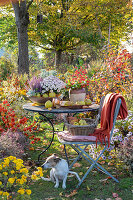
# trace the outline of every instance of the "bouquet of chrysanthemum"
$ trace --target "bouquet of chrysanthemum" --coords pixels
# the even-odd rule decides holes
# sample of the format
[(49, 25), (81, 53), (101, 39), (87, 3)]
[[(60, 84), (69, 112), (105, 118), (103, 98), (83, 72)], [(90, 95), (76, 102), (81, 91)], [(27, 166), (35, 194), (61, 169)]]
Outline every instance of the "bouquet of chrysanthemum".
[(57, 93), (55, 94), (60, 93), (61, 89), (65, 88), (65, 83), (61, 80), (55, 76), (51, 75), (52, 76), (49, 76), (43, 79), (41, 82), (42, 93), (50, 92), (54, 92)]
[(55, 76), (52, 75), (44, 78), (38, 78), (34, 76), (29, 82), (29, 85), (30, 87), (27, 93), (27, 96), (30, 97), (36, 96), (39, 97), (43, 97), (48, 98), (48, 97), (52, 98), (56, 96), (56, 94), (59, 94), (64, 87), (65, 89), (65, 85), (67, 85), (61, 80)]

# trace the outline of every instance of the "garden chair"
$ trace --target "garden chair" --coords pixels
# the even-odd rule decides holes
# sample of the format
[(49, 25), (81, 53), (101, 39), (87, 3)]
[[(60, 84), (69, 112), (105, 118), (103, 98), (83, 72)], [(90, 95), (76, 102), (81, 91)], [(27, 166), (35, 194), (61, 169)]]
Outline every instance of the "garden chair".
[[(115, 177), (111, 175), (108, 171), (101, 166), (98, 162), (101, 157), (109, 145), (113, 134), (113, 130), (115, 125), (116, 120), (118, 116), (122, 119), (126, 118), (127, 116), (127, 111), (126, 104), (124, 99), (121, 95), (117, 94), (109, 94), (108, 96), (107, 94), (104, 100), (101, 112), (101, 121), (104, 114), (110, 118), (111, 121), (112, 119), (112, 123), (110, 126), (110, 130), (108, 128), (109, 124), (105, 124), (107, 125), (107, 130), (103, 130), (102, 134), (105, 134), (105, 138), (104, 136), (101, 141), (101, 136), (99, 138), (99, 129), (96, 130), (93, 135), (89, 136), (73, 136), (67, 131), (59, 132), (57, 135), (59, 142), (65, 145), (69, 145), (78, 153), (76, 157), (73, 161), (69, 166), (70, 170), (72, 168), (74, 164), (78, 161), (81, 156), (86, 160), (87, 160), (90, 165), (90, 166), (86, 172), (81, 179), (82, 180), (78, 183), (77, 187), (79, 187), (93, 168), (95, 168), (100, 171), (101, 171), (106, 174), (114, 180), (114, 181), (119, 182)], [(88, 145), (94, 144), (98, 145), (102, 145), (100, 144), (102, 143), (104, 147), (103, 149), (97, 158), (95, 159), (90, 156), (87, 149)], [(109, 109), (109, 110), (107, 108), (106, 110), (106, 107), (109, 102)], [(106, 131), (110, 134), (108, 134), (106, 135)], [(112, 116), (109, 115), (113, 114), (112, 115)], [(107, 100), (108, 98), (108, 102)], [(110, 110), (110, 114), (109, 111)]]

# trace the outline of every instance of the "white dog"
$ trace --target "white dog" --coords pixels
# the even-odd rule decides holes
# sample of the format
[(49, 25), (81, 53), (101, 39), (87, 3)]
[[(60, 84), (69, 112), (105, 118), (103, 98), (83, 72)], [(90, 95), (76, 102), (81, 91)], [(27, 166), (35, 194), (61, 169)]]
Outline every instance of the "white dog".
[(53, 168), (50, 171), (50, 178), (46, 178), (42, 177), (41, 178), (46, 181), (51, 181), (56, 183), (54, 187), (57, 188), (58, 188), (60, 180), (61, 181), (63, 181), (62, 186), (63, 189), (67, 188), (66, 187), (66, 182), (68, 173), (70, 173), (76, 175), (76, 176), (79, 181), (81, 180), (77, 173), (75, 172), (69, 171), (68, 164), (66, 160), (59, 158), (56, 154), (52, 154), (51, 156), (47, 158), (45, 163), (41, 166), (45, 169), (49, 168)]

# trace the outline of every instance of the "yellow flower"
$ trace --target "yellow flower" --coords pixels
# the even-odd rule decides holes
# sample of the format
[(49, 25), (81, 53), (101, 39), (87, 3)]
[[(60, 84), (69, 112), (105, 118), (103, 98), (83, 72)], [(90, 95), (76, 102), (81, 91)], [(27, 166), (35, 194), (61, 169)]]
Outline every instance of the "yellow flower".
[(3, 196), (9, 196), (9, 193), (7, 192), (3, 192)]
[(37, 178), (37, 176), (33, 174), (31, 177), (31, 179), (36, 180)]
[(35, 174), (40, 176), (41, 178), (43, 176), (43, 172), (39, 171), (35, 172)]
[(4, 191), (0, 191), (0, 196), (2, 196), (3, 192)]
[(15, 162), (17, 166), (17, 164), (22, 164), (23, 162), (23, 160), (19, 159), (13, 160), (14, 164)]
[(26, 191), (22, 188), (20, 188), (17, 192), (21, 194), (24, 194), (25, 192)]
[(22, 163), (23, 163), (23, 160), (21, 159), (17, 159), (17, 162)]
[(40, 171), (40, 177), (44, 176), (43, 175), (42, 171), (41, 173)]
[(20, 179), (18, 179), (17, 178), (16, 183), (20, 183)]
[(7, 176), (9, 174), (7, 172), (3, 172), (3, 175)]
[(12, 184), (14, 183), (15, 179), (16, 178), (9, 178), (8, 181), (9, 182)]
[(19, 164), (16, 164), (16, 170), (19, 170), (21, 167), (22, 166), (20, 162)]
[(28, 169), (27, 168), (23, 168), (19, 170), (21, 171), (19, 172), (23, 173), (23, 171), (26, 175), (28, 173)]
[(7, 165), (9, 164), (4, 163), (3, 164), (3, 168), (4, 168), (10, 165)]
[(3, 166), (4, 167), (9, 166), (10, 160), (8, 159), (4, 159)]
[(22, 178), (21, 176), (22, 180), (26, 182), (27, 181), (27, 177), (23, 175), (22, 174)]
[(31, 190), (28, 190), (27, 188), (26, 192), (29, 196), (31, 194)]
[(11, 160), (16, 160), (16, 157), (13, 156), (9, 156), (8, 159)]
[(2, 165), (0, 165), (0, 170), (2, 170)]
[(0, 185), (2, 185), (2, 182), (0, 180)]
[(21, 185), (24, 184), (24, 180), (22, 179), (21, 178), (19, 182)]
[(40, 167), (36, 168), (40, 171), (42, 171), (42, 168)]
[(14, 174), (16, 172), (13, 170), (11, 170), (11, 174)]

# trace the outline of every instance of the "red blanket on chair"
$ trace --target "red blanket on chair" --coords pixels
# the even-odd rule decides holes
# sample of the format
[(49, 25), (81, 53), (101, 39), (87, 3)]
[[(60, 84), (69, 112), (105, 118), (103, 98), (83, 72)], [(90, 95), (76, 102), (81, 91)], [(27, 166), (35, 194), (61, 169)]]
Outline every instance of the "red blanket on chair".
[(101, 143), (102, 145), (103, 141), (104, 141), (106, 145), (106, 141), (105, 139), (107, 136), (108, 141), (108, 145), (110, 145), (110, 132), (113, 126), (113, 120), (115, 108), (117, 100), (119, 97), (121, 100), (121, 104), (118, 116), (119, 119), (125, 119), (127, 116), (128, 115), (126, 103), (123, 97), (119, 94), (115, 93), (110, 93), (112, 94), (107, 94), (105, 97), (101, 114), (101, 128), (95, 130), (95, 131), (92, 135), (97, 137), (96, 144), (97, 144), (98, 139)]

